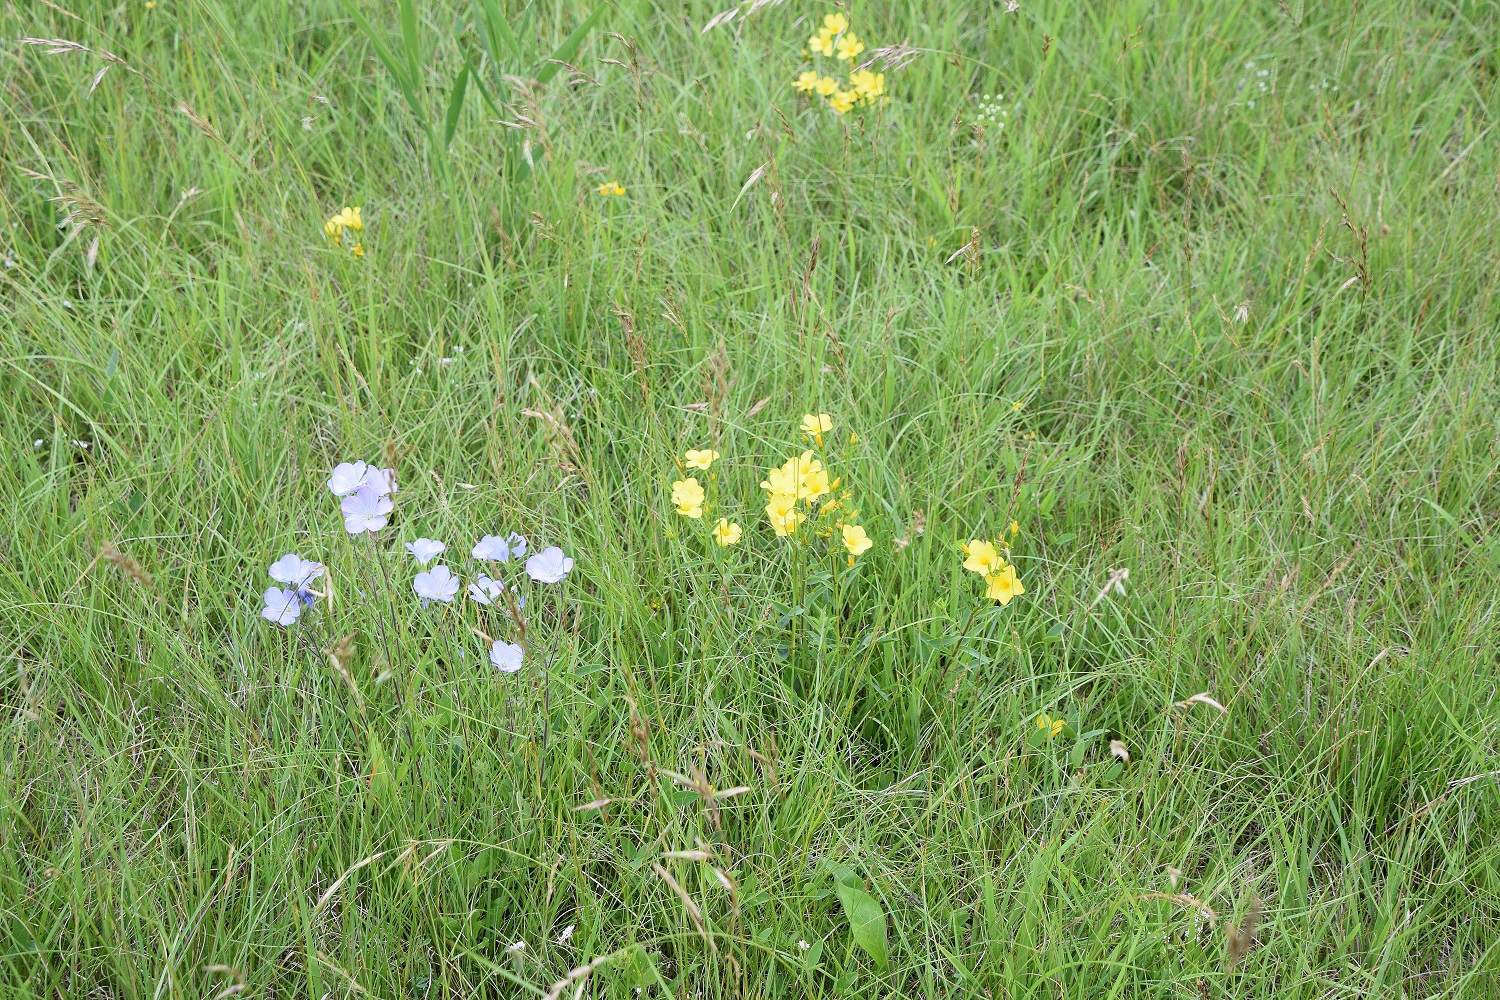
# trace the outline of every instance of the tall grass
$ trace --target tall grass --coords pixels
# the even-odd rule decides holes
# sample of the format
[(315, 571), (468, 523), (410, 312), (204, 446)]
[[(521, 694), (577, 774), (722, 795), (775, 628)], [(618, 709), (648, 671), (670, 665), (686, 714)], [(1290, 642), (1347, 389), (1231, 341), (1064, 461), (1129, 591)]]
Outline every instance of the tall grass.
[[(0, 171), (0, 638), (0, 982), (15, 997), (540, 995), (597, 958), (556, 993), (698, 996), (1489, 996), (1500, 987), (1496, 666), (1497, 518), (1496, 7), (1479, 2), (1187, 3), (861, 4), (849, 13), (872, 47), (904, 42), (923, 54), (888, 80), (892, 103), (841, 119), (790, 87), (821, 7), (789, 1), (702, 33), (717, 8), (626, 0), (547, 86), (512, 83), (504, 118), (470, 96), (442, 167), (387, 71), (338, 2), (67, 2), (5, 8)], [(545, 721), (537, 668), (506, 678), (488, 668), (473, 608), (420, 609), (399, 539), (441, 537), (455, 553), (500, 527), (564, 545), (579, 562), (564, 600), (534, 599), (536, 626), (556, 645)], [(792, 606), (790, 557), (764, 524), (757, 481), (795, 445), (805, 411), (827, 411), (874, 540), (836, 604)], [(347, 539), (322, 481), (347, 457), (392, 460), (403, 483), (397, 519), (373, 548)], [(677, 455), (718, 435), (720, 490), (747, 537), (721, 553), (666, 503)], [(257, 617), (267, 563), (291, 549), (329, 563), (339, 596), (285, 633)], [(980, 593), (957, 548), (1015, 518), (1025, 596), (956, 639)], [(435, 108), (479, 42), (470, 4), (422, 4), (419, 97)], [(851, 885), (873, 898), (888, 926), (887, 964), (854, 943), (847, 908)], [(570, 2), (539, 6), (537, 39), (550, 52), (594, 9)], [(361, 260), (323, 238), (322, 219), (358, 203), (366, 221)], [(1010, 107), (1005, 129), (970, 127), (978, 96)], [(1035, 738), (1042, 711), (1091, 740)], [(364, 4), (373, 26), (396, 37), (395, 11)], [(809, 642), (788, 654), (789, 615)]]

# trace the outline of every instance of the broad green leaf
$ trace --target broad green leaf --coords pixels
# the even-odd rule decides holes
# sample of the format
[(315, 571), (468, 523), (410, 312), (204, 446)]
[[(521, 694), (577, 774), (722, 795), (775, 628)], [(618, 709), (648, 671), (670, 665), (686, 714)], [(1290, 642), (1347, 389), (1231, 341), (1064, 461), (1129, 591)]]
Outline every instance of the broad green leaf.
[(561, 69), (561, 64), (572, 60), (581, 46), (589, 31), (593, 29), (603, 17), (608, 9), (607, 5), (601, 4), (555, 49), (549, 61), (539, 67), (536, 76), (538, 84), (546, 84)]
[(463, 105), (470, 72), (466, 63), (458, 72), (450, 93), (450, 98), (445, 116), (443, 142), (444, 150), (448, 148), (451, 143)]
[(864, 891), (846, 882), (840, 881), (835, 884), (835, 890), (850, 923), (851, 933), (856, 944), (867, 953), (880, 969), (884, 970), (888, 964), (886, 917), (878, 902)]

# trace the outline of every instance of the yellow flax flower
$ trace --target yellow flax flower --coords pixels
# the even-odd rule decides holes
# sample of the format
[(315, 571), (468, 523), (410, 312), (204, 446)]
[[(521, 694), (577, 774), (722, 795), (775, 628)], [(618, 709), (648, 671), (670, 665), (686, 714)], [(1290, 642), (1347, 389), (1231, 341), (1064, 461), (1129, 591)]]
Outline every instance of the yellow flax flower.
[(804, 93), (813, 91), (819, 82), (820, 78), (819, 74), (811, 69), (800, 74), (793, 83), (797, 90)]
[(337, 213), (325, 222), (324, 227), (325, 236), (331, 240), (336, 240), (340, 238), (342, 233), (341, 217), (341, 213)]
[(701, 470), (708, 470), (714, 461), (720, 457), (720, 453), (711, 449), (695, 450), (690, 449), (685, 454), (685, 463), (688, 467)]
[(973, 539), (962, 547), (967, 557), (963, 564), (964, 569), (986, 576), (996, 573), (1005, 566), (1005, 562), (992, 542), (980, 539)]
[(797, 526), (805, 520), (805, 515), (797, 509), (795, 497), (783, 494), (772, 494), (766, 508), (766, 513), (778, 537), (784, 537), (796, 531)]
[(838, 114), (845, 114), (853, 108), (858, 100), (858, 96), (854, 91), (837, 90), (828, 98), (830, 107)]
[(839, 88), (838, 81), (832, 77), (824, 75), (818, 80), (814, 88), (820, 96), (827, 98), (836, 92)]
[(703, 515), (704, 490), (695, 477), (673, 482), (671, 499), (679, 514), (686, 517), (696, 519)]
[(767, 479), (760, 482), (760, 488), (773, 495), (781, 495), (788, 496), (795, 500), (799, 491), (800, 481), (800, 471), (797, 467), (794, 459), (782, 467), (773, 469), (768, 472)]
[(742, 527), (736, 522), (730, 522), (726, 519), (721, 518), (717, 525), (711, 530), (717, 544), (721, 547), (726, 547), (736, 544), (742, 536)]
[(813, 54), (821, 56), (834, 56), (834, 50), (833, 35), (825, 29), (808, 39), (808, 48)]
[(821, 447), (823, 434), (831, 431), (833, 425), (830, 415), (825, 413), (806, 414), (802, 417), (801, 426), (802, 431), (815, 441)]
[(1008, 605), (1012, 599), (1025, 593), (1025, 589), (1013, 566), (1007, 565), (997, 572), (986, 576), (986, 597), (998, 602), (1003, 606)]
[(361, 243), (357, 243), (350, 248), (350, 251), (354, 256), (362, 258), (365, 254)]
[(1042, 713), (1037, 718), (1036, 722), (1037, 728), (1046, 734), (1048, 738), (1054, 738), (1060, 735), (1066, 723), (1064, 719), (1060, 718), (1055, 719), (1046, 713)]
[(852, 33), (844, 33), (836, 42), (836, 58), (840, 60), (849, 61), (864, 51), (867, 46)]
[(842, 528), (842, 540), (845, 547), (851, 557), (856, 557), (867, 551), (873, 546), (873, 542), (869, 537), (863, 526), (846, 524)]
[(1019, 526), (1017, 521), (1013, 520), (1010, 524), (1008, 529), (1010, 534), (1013, 536), (1019, 534)]
[(846, 16), (840, 12), (824, 15), (822, 30), (831, 35), (841, 34), (848, 29), (848, 21)]
[(871, 104), (886, 93), (884, 73), (876, 73), (869, 70), (857, 70), (850, 74), (849, 84), (861, 101), (866, 104)]
[(597, 189), (597, 193), (602, 196), (609, 197), (618, 197), (623, 196), (627, 190), (616, 181), (612, 180), (600, 184)]
[(364, 228), (361, 215), (362, 207), (358, 206), (351, 207), (345, 206), (342, 213), (344, 226), (360, 233)]

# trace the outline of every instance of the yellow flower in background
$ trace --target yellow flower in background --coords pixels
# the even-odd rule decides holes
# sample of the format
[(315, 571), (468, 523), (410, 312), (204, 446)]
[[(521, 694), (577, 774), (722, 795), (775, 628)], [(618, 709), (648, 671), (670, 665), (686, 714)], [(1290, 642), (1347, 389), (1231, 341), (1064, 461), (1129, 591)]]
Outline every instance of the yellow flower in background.
[(845, 547), (851, 557), (857, 557), (870, 549), (874, 544), (862, 526), (845, 524), (842, 528), (842, 540)]
[(357, 243), (349, 249), (354, 256), (362, 258), (365, 254), (362, 244)]
[(609, 197), (618, 197), (623, 196), (627, 190), (616, 181), (612, 180), (600, 184), (597, 189), (597, 193), (602, 196)]
[(326, 221), (324, 225), (324, 231), (326, 236), (331, 240), (335, 240), (339, 239), (342, 233), (342, 227), (340, 223), (341, 214), (335, 214)]
[(361, 214), (362, 209), (361, 205), (352, 207), (345, 206), (342, 213), (343, 219), (343, 225), (350, 229), (357, 231), (363, 231), (363, 226)]
[(820, 96), (829, 97), (839, 89), (838, 83), (833, 77), (824, 75), (819, 79), (814, 88)]
[(714, 461), (720, 457), (720, 453), (711, 449), (695, 450), (690, 449), (685, 454), (685, 463), (688, 467), (703, 470), (708, 470)]
[(1008, 605), (1012, 599), (1025, 593), (1025, 588), (1016, 573), (1014, 566), (1006, 565), (997, 572), (986, 576), (986, 597), (998, 602), (1003, 606)]
[(994, 544), (986, 540), (974, 539), (962, 547), (967, 557), (962, 566), (967, 570), (987, 576), (1000, 571), (1006, 564)]
[(1013, 536), (1019, 534), (1019, 526), (1017, 521), (1013, 520), (1009, 526), (1009, 533)]
[(721, 518), (717, 525), (711, 530), (717, 544), (721, 547), (726, 547), (736, 544), (742, 536), (742, 528), (737, 522), (733, 523)]
[(1025, 400), (1017, 400), (1012, 406), (1012, 412), (1020, 412), (1025, 406)]
[(850, 74), (850, 86), (862, 102), (868, 104), (873, 103), (886, 92), (884, 73), (875, 73), (869, 70), (857, 70)]
[(818, 73), (812, 70), (808, 70), (800, 74), (793, 83), (797, 90), (804, 93), (813, 91), (818, 84), (820, 77)]
[(808, 47), (815, 55), (824, 56), (834, 56), (834, 45), (831, 33), (823, 29), (816, 35), (809, 38)]
[(828, 98), (830, 107), (838, 114), (845, 114), (853, 108), (858, 100), (858, 95), (852, 91), (838, 90)]
[(847, 30), (848, 26), (847, 16), (840, 12), (824, 15), (822, 30), (830, 35), (837, 35)]
[(861, 41), (852, 32), (841, 35), (836, 44), (836, 58), (845, 61), (851, 60), (865, 50), (865, 44)]
[(783, 494), (772, 494), (766, 508), (766, 513), (778, 537), (784, 537), (794, 532), (799, 524), (805, 520), (805, 514), (796, 509), (796, 497)]
[(822, 435), (830, 431), (833, 425), (830, 415), (826, 413), (806, 414), (802, 417), (801, 429), (821, 447), (822, 441)]
[(1054, 738), (1060, 735), (1066, 723), (1062, 718), (1053, 718), (1045, 713), (1041, 713), (1036, 720), (1037, 728), (1045, 733), (1048, 738)]
[(694, 476), (673, 483), (671, 499), (679, 514), (686, 517), (696, 519), (701, 517), (703, 513), (704, 491)]

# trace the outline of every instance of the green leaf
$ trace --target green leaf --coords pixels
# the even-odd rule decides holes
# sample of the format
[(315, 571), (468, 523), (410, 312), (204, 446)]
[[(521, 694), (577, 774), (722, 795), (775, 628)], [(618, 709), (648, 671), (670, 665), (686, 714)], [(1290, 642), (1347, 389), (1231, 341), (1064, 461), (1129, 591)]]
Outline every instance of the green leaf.
[(414, 115), (421, 117), (421, 112), (412, 81), (394, 53), (359, 10), (353, 0), (341, 0), (346, 11), (359, 29), (369, 40), (377, 56), (396, 82)]
[(835, 883), (835, 890), (850, 923), (851, 933), (855, 943), (866, 952), (880, 969), (884, 970), (888, 963), (886, 917), (878, 902), (867, 893), (847, 882), (840, 881)]
[(450, 93), (450, 98), (445, 116), (443, 144), (445, 150), (449, 147), (456, 129), (466, 92), (469, 75), (469, 68), (466, 63), (459, 71)]
[(491, 59), (496, 65), (497, 73), (502, 70), (500, 45), (503, 43), (518, 61), (525, 59), (520, 42), (511, 29), (500, 10), (496, 0), (479, 0), (486, 28), (487, 44), (493, 47), (489, 53)]
[(562, 63), (571, 62), (589, 32), (596, 26), (608, 9), (607, 5), (601, 3), (554, 51), (548, 61), (537, 69), (536, 78), (539, 85), (543, 85), (550, 81), (560, 68)]
[(414, 0), (398, 0), (398, 6), (403, 44), (405, 52), (409, 77), (413, 84), (420, 79), (420, 58), (417, 15)]

